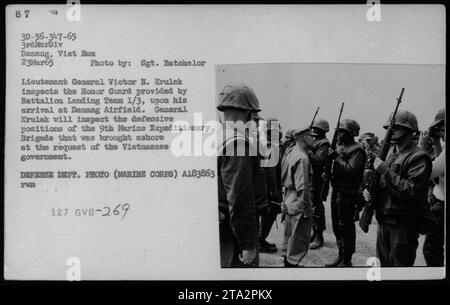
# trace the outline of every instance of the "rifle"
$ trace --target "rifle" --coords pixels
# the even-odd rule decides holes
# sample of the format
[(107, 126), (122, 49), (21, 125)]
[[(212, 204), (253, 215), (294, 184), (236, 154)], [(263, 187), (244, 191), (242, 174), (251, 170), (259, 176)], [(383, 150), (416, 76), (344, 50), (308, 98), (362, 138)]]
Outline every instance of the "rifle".
[(320, 107), (321, 106), (317, 107), (317, 109), (312, 120), (311, 124), (310, 125), (310, 130), (312, 128), (316, 117), (320, 108)]
[[(378, 187), (380, 176), (375, 170), (368, 188), (371, 197), (370, 201), (366, 201), (359, 222), (360, 227), (363, 232), (367, 233), (374, 213), (375, 207), (374, 205), (376, 192)], [(405, 89), (402, 88), (400, 95), (397, 99), (397, 103), (394, 111), (389, 125), (385, 135), (383, 145), (379, 151), (378, 156), (381, 160), (385, 161), (390, 148), (390, 144), (393, 132), (393, 128), (395, 123), (395, 118)]]
[[(331, 176), (331, 172), (333, 160), (329, 158), (326, 163), (324, 170), (323, 181), (321, 189), (320, 196), (323, 201), (326, 201), (327, 199), (328, 194), (329, 190), (329, 184)], [(331, 149), (335, 150), (336, 149), (337, 141), (337, 136), (341, 118), (344, 106), (344, 103), (342, 103), (339, 114), (338, 119), (333, 137), (331, 145)]]

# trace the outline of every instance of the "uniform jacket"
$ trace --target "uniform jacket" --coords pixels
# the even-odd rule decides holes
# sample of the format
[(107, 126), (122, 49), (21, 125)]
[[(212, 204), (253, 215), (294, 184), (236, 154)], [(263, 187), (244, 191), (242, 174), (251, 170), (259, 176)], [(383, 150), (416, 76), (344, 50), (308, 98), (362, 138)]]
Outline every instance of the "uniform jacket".
[(292, 143), (292, 144), (285, 146), (284, 153), (283, 152), (283, 157), (282, 159), (286, 158), (290, 153), (295, 146), (296, 146), (295, 143)]
[(375, 204), (377, 208), (377, 215), (390, 215), (402, 217), (408, 217), (413, 216), (422, 211), (426, 208), (428, 183), (432, 169), (432, 164), (430, 156), (422, 150), (416, 146), (414, 146), (404, 152), (400, 153), (391, 153), (387, 158), (386, 162), (389, 166), (389, 170), (385, 173), (381, 174), (379, 186), (375, 198)]
[(267, 187), (268, 189), (269, 199), (276, 202), (281, 203), (282, 199), (282, 193), (281, 188), (282, 190), (281, 173), (281, 160), (282, 156), (281, 145), (274, 145), (270, 148), (272, 152), (275, 149), (279, 149), (278, 156), (279, 156), (278, 161), (275, 166), (263, 166), (266, 175)]
[(310, 217), (312, 214), (312, 193), (313, 189), (312, 182), (312, 170), (308, 156), (297, 147), (295, 145), (290, 153), (283, 159), (281, 176), (285, 190), (284, 199), (284, 204), (289, 215), (295, 215), (303, 212), (304, 217)]
[(337, 148), (338, 155), (335, 159), (333, 163), (332, 179), (331, 181), (333, 187), (338, 187), (342, 186), (347, 187), (350, 189), (358, 190), (362, 182), (366, 158), (366, 154), (364, 150), (359, 143), (354, 143), (349, 146), (339, 145)]
[[(260, 161), (255, 167), (254, 183), (255, 201), (256, 210), (258, 215), (266, 214), (269, 203), (269, 193), (267, 177), (267, 173), (264, 168), (261, 164), (265, 163), (265, 159), (269, 157), (270, 153), (270, 150), (267, 145), (267, 140), (264, 132), (259, 132), (255, 131), (252, 136), (250, 140), (254, 145), (257, 149), (256, 151)], [(261, 125), (259, 125), (257, 130), (259, 130)]]
[(313, 182), (315, 187), (321, 187), (322, 183), (322, 174), (327, 161), (328, 155), (328, 151), (330, 144), (328, 140), (324, 136), (324, 138), (316, 140), (311, 151), (310, 151), (308, 155), (313, 169)]
[[(256, 247), (258, 238), (256, 218), (256, 193), (258, 180), (259, 162), (259, 157), (247, 155), (243, 156), (229, 155), (223, 153), (218, 155), (218, 183), (219, 207), (221, 214), (225, 215), (224, 219), (228, 220), (234, 235), (241, 249), (252, 249)], [(244, 145), (249, 148), (247, 151), (257, 150), (254, 144), (245, 137), (243, 131), (238, 130), (236, 136), (232, 136), (234, 133), (226, 132), (227, 137), (224, 142), (221, 150), (230, 151), (232, 145)]]

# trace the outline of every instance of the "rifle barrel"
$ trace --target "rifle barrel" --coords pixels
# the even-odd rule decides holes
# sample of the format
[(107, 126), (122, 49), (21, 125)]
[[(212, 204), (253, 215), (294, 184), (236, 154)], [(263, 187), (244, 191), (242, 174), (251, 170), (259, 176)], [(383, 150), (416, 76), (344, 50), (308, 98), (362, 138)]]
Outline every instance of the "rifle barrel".
[(315, 120), (317, 115), (320, 108), (320, 106), (318, 106), (313, 117), (312, 121), (310, 125), (310, 129), (313, 127), (314, 123)]
[[(361, 216), (359, 223), (362, 230), (367, 233), (369, 225), (370, 225), (372, 216), (375, 209), (374, 204), (375, 197), (379, 182), (380, 176), (376, 171), (370, 182), (368, 189), (371, 195), (371, 199), (366, 203)], [(399, 106), (402, 101), (402, 97), (405, 90), (403, 87), (400, 94), (397, 99), (397, 103), (387, 130), (385, 136), (383, 145), (378, 156), (381, 160), (385, 160), (389, 151), (390, 144), (393, 132), (393, 128), (395, 123), (395, 120)]]
[[(327, 161), (324, 167), (324, 179), (323, 179), (321, 188), (320, 195), (323, 201), (326, 201), (328, 195), (329, 189), (329, 185), (331, 176), (332, 160), (327, 160)], [(339, 128), (342, 112), (343, 112), (344, 102), (343, 102), (340, 109), (340, 113), (339, 114), (337, 123), (333, 137), (331, 145), (331, 149), (336, 149), (337, 141), (337, 132)]]

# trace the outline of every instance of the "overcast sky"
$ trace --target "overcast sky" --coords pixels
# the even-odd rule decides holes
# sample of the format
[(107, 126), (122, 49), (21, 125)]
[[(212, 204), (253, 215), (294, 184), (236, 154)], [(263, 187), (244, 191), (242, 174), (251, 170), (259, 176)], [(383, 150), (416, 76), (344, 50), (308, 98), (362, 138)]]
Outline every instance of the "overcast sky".
[[(342, 118), (352, 118), (358, 121), (361, 127), (361, 134), (368, 131), (374, 132), (382, 138), (385, 134), (382, 126), (389, 114), (395, 107), (396, 100), (403, 86), (405, 91), (400, 109), (410, 110), (417, 116), (420, 130), (425, 129), (431, 122), (439, 109), (444, 108), (445, 102), (445, 67), (441, 65), (392, 65), (370, 64), (251, 64), (217, 66), (217, 87), (218, 93), (226, 84), (244, 83), (253, 88), (259, 100), (262, 111), (261, 116), (266, 117), (273, 116), (279, 119), (284, 130), (307, 124), (311, 121), (316, 107), (320, 106), (318, 117), (328, 120), (332, 131), (337, 121), (340, 104), (345, 102)], [(328, 138), (332, 138), (332, 133), (328, 133)]]

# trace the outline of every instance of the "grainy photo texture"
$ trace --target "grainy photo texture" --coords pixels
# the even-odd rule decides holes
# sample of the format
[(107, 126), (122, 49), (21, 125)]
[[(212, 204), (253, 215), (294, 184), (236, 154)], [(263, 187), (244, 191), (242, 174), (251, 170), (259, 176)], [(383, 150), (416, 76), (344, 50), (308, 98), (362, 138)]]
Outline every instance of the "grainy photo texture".
[[(345, 268), (366, 266), (368, 260), (373, 259), (382, 267), (444, 266), (445, 186), (445, 67), (420, 65), (308, 64), (255, 64), (251, 65), (225, 65), (216, 67), (218, 98), (217, 109), (225, 130), (222, 148), (233, 152), (218, 156), (218, 169), (219, 226), (221, 249), (221, 266), (225, 268), (264, 267), (312, 267)], [(240, 146), (247, 147), (240, 152), (232, 148)], [(276, 161), (266, 162), (276, 154)]]

